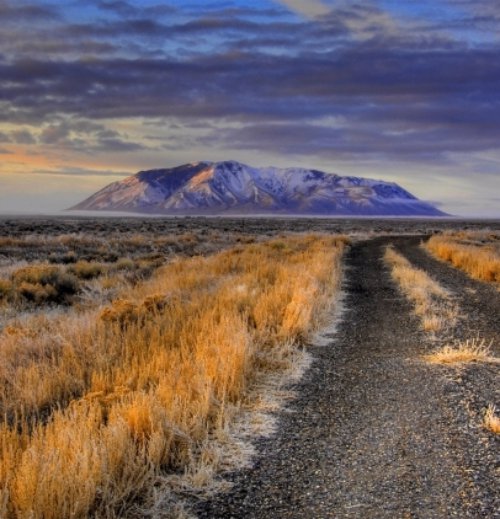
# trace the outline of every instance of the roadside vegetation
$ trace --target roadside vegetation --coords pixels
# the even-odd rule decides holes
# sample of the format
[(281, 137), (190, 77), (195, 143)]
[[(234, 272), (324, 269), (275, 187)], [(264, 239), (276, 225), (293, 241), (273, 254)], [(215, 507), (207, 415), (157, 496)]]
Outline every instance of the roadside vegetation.
[(157, 235), (152, 228), (143, 234), (132, 232), (108, 222), (100, 224), (95, 223), (93, 232), (67, 232), (68, 223), (61, 224), (61, 229), (55, 224), (43, 234), (43, 228), (29, 226), (30, 233), (17, 236), (0, 236), (0, 330), (13, 321), (18, 321), (41, 312), (66, 313), (84, 308), (98, 307), (119, 297), (122, 292), (150, 278), (159, 267), (174, 259), (214, 253), (238, 244), (252, 243), (262, 238), (244, 233), (199, 230), (187, 232), (182, 226), (177, 234)]
[(453, 326), (458, 318), (458, 309), (451, 299), (449, 292), (442, 287), (426, 273), (422, 270), (414, 267), (406, 258), (389, 246), (386, 250), (384, 257), (386, 264), (391, 268), (391, 275), (408, 299), (413, 303), (415, 312), (420, 318), (424, 331), (435, 334)]
[[(450, 294), (425, 272), (412, 266), (402, 255), (394, 251), (393, 247), (387, 247), (385, 254), (385, 261), (390, 266), (393, 277), (407, 297), (415, 305), (415, 313), (420, 316), (424, 330), (431, 333), (432, 338), (448, 343), (423, 356), (423, 360), (430, 364), (462, 368), (473, 363), (500, 364), (500, 359), (494, 356), (491, 350), (491, 345), (482, 339), (477, 339), (459, 341), (449, 336), (457, 322), (459, 315), (459, 307), (451, 301)], [(495, 281), (494, 266), (495, 251), (499, 250), (498, 245), (489, 233), (469, 233), (462, 232), (432, 237), (424, 246), (440, 258), (452, 262), (454, 266), (465, 270), (474, 277), (487, 281)], [(495, 407), (491, 404), (485, 411), (483, 422), (484, 427), (495, 434), (500, 434), (500, 419), (495, 413)]]
[(496, 410), (495, 406), (490, 404), (487, 409), (485, 413), (484, 422), (485, 427), (492, 432), (496, 434), (500, 434), (500, 417), (496, 414)]
[(455, 267), (462, 270), (475, 279), (488, 282), (496, 283), (500, 286), (500, 234), (495, 232), (467, 232), (451, 232), (432, 236), (426, 243), (424, 247), (436, 257), (441, 260), (450, 263)]
[[(109, 518), (147, 515), (161, 495), (165, 495), (168, 475), (187, 473), (218, 463), (208, 439), (222, 435), (261, 373), (279, 372), (288, 367), (296, 350), (323, 322), (339, 287), (344, 238), (321, 235), (283, 236), (257, 244), (247, 238), (228, 250), (207, 256), (177, 257), (130, 282), (122, 283), (116, 297), (86, 306), (76, 305), (74, 299), (88, 282), (113, 279), (121, 259), (99, 263), (97, 258), (79, 259), (65, 266), (37, 265), (12, 268), (4, 279), (10, 282), (15, 304), (25, 282), (34, 293), (32, 304), (43, 304), (57, 294), (57, 303), (72, 303), (64, 313), (37, 312), (6, 324), (0, 338), (0, 518), (23, 519)], [(131, 272), (135, 259), (122, 271)], [(73, 286), (71, 292), (58, 287)]]
[(500, 360), (493, 356), (491, 352), (490, 346), (486, 344), (484, 340), (477, 340), (473, 339), (462, 342), (454, 346), (447, 345), (424, 357), (429, 363), (448, 365), (461, 364), (473, 362), (499, 363)]

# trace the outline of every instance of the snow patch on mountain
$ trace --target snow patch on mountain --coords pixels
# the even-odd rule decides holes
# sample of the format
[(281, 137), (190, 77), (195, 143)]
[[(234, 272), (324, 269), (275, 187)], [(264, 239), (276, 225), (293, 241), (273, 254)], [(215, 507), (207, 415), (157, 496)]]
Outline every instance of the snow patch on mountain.
[(127, 211), (164, 214), (220, 214), (225, 213), (330, 215), (441, 216), (445, 215), (433, 206), (418, 199), (395, 183), (350, 176), (341, 176), (316, 170), (297, 168), (254, 168), (235, 161), (213, 162), (197, 162), (169, 169), (142, 171), (121, 181), (112, 183), (71, 209), (87, 210)]

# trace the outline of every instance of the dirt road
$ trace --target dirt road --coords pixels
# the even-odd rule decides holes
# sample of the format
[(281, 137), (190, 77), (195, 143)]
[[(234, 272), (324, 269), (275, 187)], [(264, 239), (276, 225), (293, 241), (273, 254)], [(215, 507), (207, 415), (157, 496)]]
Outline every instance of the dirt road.
[(198, 507), (195, 513), (202, 518), (415, 518), (500, 518), (499, 473), (499, 440), (480, 426), (483, 407), (498, 398), (498, 366), (471, 366), (461, 371), (426, 365), (420, 356), (436, 346), (422, 333), (409, 303), (401, 296), (382, 261), (383, 248), (391, 242), (414, 263), (426, 270), (445, 286), (455, 291), (464, 316), (454, 333), (465, 337), (480, 335), (500, 343), (500, 293), (430, 258), (418, 248), (419, 237), (376, 238), (355, 244), (347, 256), (345, 314), (329, 346), (312, 346), (315, 362), (297, 387), (298, 397), (281, 416), (279, 432), (273, 438), (259, 442), (259, 455), (253, 468), (230, 476), (235, 483), (232, 491)]

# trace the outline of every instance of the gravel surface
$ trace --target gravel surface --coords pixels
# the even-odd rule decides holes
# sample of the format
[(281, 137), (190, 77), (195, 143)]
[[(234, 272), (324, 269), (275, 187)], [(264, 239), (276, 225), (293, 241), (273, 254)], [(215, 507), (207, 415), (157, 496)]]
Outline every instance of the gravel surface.
[[(446, 376), (454, 382), (454, 391), (458, 398), (458, 403), (462, 422), (461, 433), (455, 440), (467, 454), (467, 467), (474, 475), (474, 485), (477, 498), (478, 517), (500, 517), (500, 438), (484, 430), (481, 426), (485, 410), (489, 404), (495, 404), (500, 415), (500, 365), (473, 363), (459, 369), (447, 368), (438, 369), (441, 376)], [(494, 285), (472, 279), (463, 272), (435, 259), (415, 242), (403, 243), (406, 257), (416, 266), (428, 272), (444, 287), (451, 291), (461, 313), (456, 326), (445, 333), (442, 341), (446, 344), (475, 338), (482, 339), (490, 345), (493, 356), (500, 358), (500, 293)]]
[[(382, 261), (384, 247), (392, 242), (413, 262), (427, 269), (446, 285), (460, 293), (466, 288), (476, 290), (477, 300), (468, 296), (463, 319), (460, 328), (465, 336), (476, 331), (485, 337), (498, 338), (498, 293), (489, 289), (483, 293), (483, 285), (456, 275), (452, 269), (428, 257), (418, 246), (421, 238), (385, 237), (354, 244), (347, 256), (345, 314), (329, 346), (311, 346), (315, 361), (300, 383), (295, 386), (299, 397), (281, 414), (279, 431), (273, 438), (258, 441), (259, 454), (252, 469), (226, 475), (235, 483), (231, 492), (197, 505), (195, 511), (200, 518), (425, 518), (495, 518), (500, 505), (498, 494), (498, 439), (481, 428), (481, 406), (490, 401), (498, 378), (491, 367), (457, 371), (425, 364), (420, 357), (435, 346), (423, 334), (409, 304), (399, 293)], [(477, 397), (471, 397), (483, 383), (483, 375), (492, 387)]]

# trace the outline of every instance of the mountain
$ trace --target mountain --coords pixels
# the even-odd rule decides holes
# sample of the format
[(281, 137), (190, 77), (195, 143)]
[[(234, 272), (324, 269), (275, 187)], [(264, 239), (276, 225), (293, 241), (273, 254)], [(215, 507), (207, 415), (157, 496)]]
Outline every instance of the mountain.
[(296, 168), (255, 168), (233, 161), (218, 162), (201, 162), (183, 165), (175, 168), (143, 171), (107, 186), (71, 209), (82, 210), (124, 211), (155, 214), (199, 215), (204, 214), (262, 214), (333, 215), (354, 216), (358, 215), (401, 216), (445, 216), (445, 214), (426, 202), (421, 201), (396, 184), (357, 177), (336, 175), (315, 170)]

